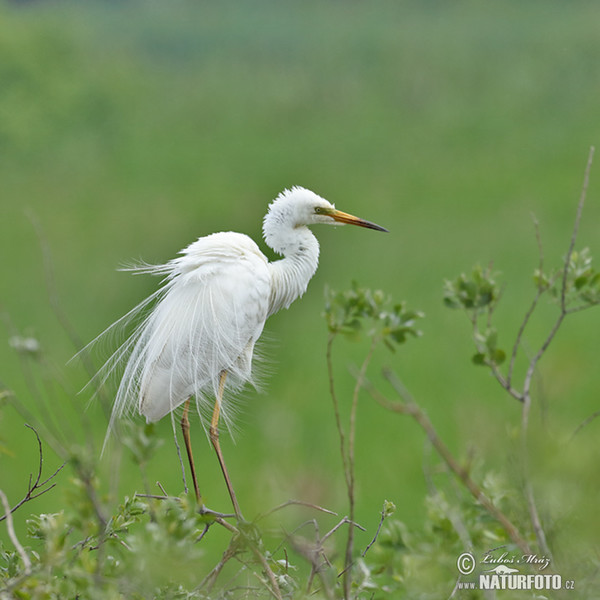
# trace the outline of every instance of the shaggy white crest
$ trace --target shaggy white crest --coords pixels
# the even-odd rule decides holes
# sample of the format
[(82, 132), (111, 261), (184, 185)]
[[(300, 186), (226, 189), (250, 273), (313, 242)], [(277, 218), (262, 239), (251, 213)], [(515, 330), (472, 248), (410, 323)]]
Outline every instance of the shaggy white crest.
[(160, 288), (111, 327), (137, 319), (138, 324), (132, 335), (110, 358), (97, 376), (103, 382), (118, 365), (125, 364), (111, 419), (111, 427), (116, 418), (138, 411), (149, 422), (157, 421), (194, 396), (205, 429), (210, 420), (213, 398), (217, 398), (221, 415), (229, 426), (231, 415), (230, 395), (220, 397), (221, 375), (226, 372), (225, 389), (237, 393), (245, 383), (253, 381), (252, 370), (254, 349), (268, 316), (289, 305), (304, 292), (318, 265), (319, 244), (307, 225), (349, 223), (380, 230), (384, 228), (336, 210), (332, 204), (307, 189), (296, 187), (281, 193), (271, 204), (264, 220), (263, 232), (266, 243), (284, 258), (270, 264), (252, 239), (242, 234), (227, 231), (202, 237), (182, 251), (178, 257), (163, 265), (143, 265), (126, 269), (136, 273), (146, 273), (165, 277)]

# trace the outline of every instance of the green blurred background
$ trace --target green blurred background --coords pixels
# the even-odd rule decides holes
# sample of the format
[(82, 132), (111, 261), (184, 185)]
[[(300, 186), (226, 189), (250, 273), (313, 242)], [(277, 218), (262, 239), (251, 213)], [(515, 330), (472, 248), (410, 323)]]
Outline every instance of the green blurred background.
[[(507, 282), (498, 316), (501, 346), (510, 344), (534, 292), (531, 276), (539, 258), (531, 213), (538, 217), (547, 265), (558, 263), (566, 251), (590, 145), (598, 142), (600, 130), (600, 6), (594, 2), (251, 2), (204, 2), (170, 1), (0, 3), (0, 89), (1, 307), (6, 319), (0, 346), (0, 379), (34, 414), (45, 416), (8, 341), (15, 333), (37, 337), (44, 352), (31, 377), (67, 437), (85, 441), (76, 416), (80, 410), (91, 420), (98, 453), (107, 422), (96, 402), (88, 406), (89, 394), (75, 395), (88, 379), (80, 364), (65, 365), (75, 350), (52, 311), (37, 222), (49, 251), (60, 306), (80, 338), (87, 342), (154, 290), (158, 280), (115, 271), (132, 258), (161, 263), (201, 235), (224, 230), (242, 231), (259, 241), (266, 206), (283, 188), (298, 184), (315, 190), (340, 208), (388, 227), (389, 235), (349, 228), (315, 230), (322, 246), (321, 265), (304, 298), (268, 322), (265, 349), (269, 371), (264, 394), (245, 393), (235, 445), (223, 436), (224, 450), (243, 510), (249, 516), (294, 497), (344, 513), (347, 509), (325, 361), (327, 333), (322, 315), (324, 286), (345, 289), (354, 278), (364, 286), (380, 288), (426, 313), (422, 336), (393, 355), (382, 351), (375, 361), (371, 378), (386, 391), (377, 371), (383, 363), (394, 367), (458, 457), (471, 450), (489, 468), (511, 472), (512, 432), (520, 420), (520, 407), (506, 396), (485, 370), (472, 365), (468, 320), (441, 305), (443, 279), (491, 261)], [(397, 503), (399, 518), (416, 527), (424, 518), (423, 437), (411, 421), (389, 415), (365, 395), (361, 398), (356, 442), (358, 521), (370, 530), (358, 537), (359, 546), (370, 540), (384, 497)], [(533, 419), (549, 440), (561, 442), (598, 407), (598, 310), (571, 317), (542, 363)], [(22, 495), (38, 461), (35, 440), (11, 406), (0, 411), (0, 486), (14, 504)], [(546, 481), (566, 493), (583, 485), (597, 500), (597, 424), (593, 423), (569, 447), (574, 459), (564, 464), (553, 457)], [(194, 442), (202, 487), (210, 507), (226, 509), (228, 498), (209, 444), (198, 434)], [(165, 443), (147, 468), (150, 482), (158, 480), (175, 495), (182, 487), (168, 419), (157, 427)], [(353, 382), (347, 367), (360, 361), (368, 346), (341, 342), (335, 348), (336, 375), (343, 410), (349, 411)], [(598, 253), (598, 166), (594, 168), (579, 240)], [(524, 343), (533, 353), (551, 324), (556, 309), (544, 303)], [(118, 467), (121, 494), (144, 489), (138, 468), (126, 457)], [(54, 491), (21, 510), (27, 512), (55, 511), (64, 504), (60, 484)], [(103, 483), (115, 475), (108, 451), (99, 473)], [(118, 342), (110, 339), (94, 358), (98, 364)], [(48, 472), (61, 461), (49, 449), (45, 455)]]

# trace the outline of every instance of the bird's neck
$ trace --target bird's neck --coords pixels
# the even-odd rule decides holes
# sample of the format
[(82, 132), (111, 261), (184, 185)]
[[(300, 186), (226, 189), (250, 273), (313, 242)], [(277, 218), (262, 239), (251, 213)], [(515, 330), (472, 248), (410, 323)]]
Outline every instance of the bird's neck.
[(319, 245), (316, 238), (306, 226), (292, 227), (282, 227), (280, 222), (275, 234), (271, 235), (269, 229), (265, 226), (265, 241), (277, 253), (283, 255), (282, 259), (270, 263), (272, 282), (269, 315), (273, 314), (283, 308), (288, 308), (293, 301), (303, 295), (318, 266), (319, 250)]

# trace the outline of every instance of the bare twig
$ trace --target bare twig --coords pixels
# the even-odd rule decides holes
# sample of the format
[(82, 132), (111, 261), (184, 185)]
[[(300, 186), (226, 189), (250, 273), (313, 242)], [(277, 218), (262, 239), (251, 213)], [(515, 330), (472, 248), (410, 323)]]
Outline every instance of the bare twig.
[(274, 574), (265, 556), (256, 545), (249, 538), (236, 529), (238, 535), (232, 536), (231, 540), (220, 561), (203, 580), (198, 587), (198, 589), (206, 588), (209, 593), (212, 589), (219, 575), (227, 563), (238, 554), (244, 545), (250, 549), (256, 560), (261, 566), (268, 579), (268, 582), (259, 577), (259, 579), (272, 596), (278, 600), (282, 600), (281, 592)]
[[(338, 432), (346, 485), (347, 495), (349, 503), (349, 522), (354, 524), (355, 508), (355, 454), (356, 420), (359, 396), (368, 366), (372, 358), (374, 351), (380, 340), (378, 336), (372, 337), (370, 347), (357, 375), (353, 393), (348, 434), (348, 445), (346, 446), (345, 432), (342, 425), (337, 396), (335, 392), (332, 358), (332, 346), (336, 334), (330, 333), (327, 348), (327, 360), (330, 389)], [(354, 527), (349, 527), (347, 538), (343, 571), (340, 575), (344, 575), (344, 598), (349, 599), (352, 580), (350, 576), (350, 569), (353, 564), (354, 536)]]
[[(535, 234), (539, 257), (538, 268), (539, 274), (542, 275), (544, 266), (544, 253), (539, 222), (537, 218), (534, 213), (531, 213), (531, 217), (533, 222)], [(538, 289), (543, 288), (542, 281), (541, 277), (538, 284)]]
[[(368, 366), (370, 363), (375, 349), (379, 342), (379, 336), (372, 336), (370, 347), (364, 359), (357, 377), (354, 389), (350, 417), (348, 453), (348, 472), (346, 477), (347, 485), (347, 493), (349, 504), (349, 518), (350, 522), (354, 522), (355, 518), (355, 450), (356, 428), (356, 417), (358, 405), (358, 400)], [(354, 527), (349, 527), (348, 532), (345, 556), (344, 581), (344, 592), (346, 600), (350, 598), (350, 594), (352, 581), (350, 569), (353, 563), (354, 539)]]
[(28, 424), (24, 425), (32, 430), (36, 437), (38, 445), (39, 459), (38, 469), (35, 481), (32, 482), (34, 476), (30, 473), (27, 492), (23, 498), (13, 507), (0, 518), (0, 522), (8, 518), (8, 515), (13, 513), (25, 503), (38, 497), (46, 493), (55, 487), (57, 483), (52, 483), (49, 487), (44, 487), (62, 470), (66, 463), (64, 463), (53, 473), (43, 481), (41, 481), (43, 466), (43, 449), (41, 440), (35, 428)]
[[(588, 160), (585, 171), (582, 189), (577, 207), (575, 220), (567, 253), (564, 260), (564, 265), (562, 271), (562, 277), (560, 303), (560, 313), (556, 321), (549, 334), (542, 344), (537, 353), (530, 362), (525, 378), (523, 386), (523, 398), (529, 396), (531, 383), (536, 367), (539, 361), (556, 335), (568, 311), (566, 304), (566, 293), (570, 262), (574, 249), (587, 193), (589, 182), (589, 177), (595, 149), (592, 145), (589, 153)], [(528, 410), (524, 409), (524, 415), (523, 424), (527, 425)]]
[[(320, 538), (319, 525), (315, 519), (311, 519), (298, 527), (285, 537), (297, 553), (307, 560), (311, 566), (311, 572), (307, 580), (306, 591), (307, 597), (310, 593), (316, 576), (318, 576), (321, 582), (322, 590), (328, 600), (334, 600), (335, 595), (329, 580), (325, 575), (324, 571), (324, 567), (332, 568), (332, 565), (327, 556), (323, 544), (326, 538)], [(304, 538), (295, 535), (299, 530), (309, 524), (312, 525), (315, 531), (315, 543), (307, 543)], [(339, 524), (334, 528), (335, 529), (339, 528)]]
[(0, 499), (2, 502), (5, 512), (6, 524), (9, 537), (24, 564), (24, 572), (26, 575), (30, 575), (32, 565), (29, 557), (20, 543), (16, 535), (13, 524), (12, 516), (12, 512), (5, 493), (0, 488)]
[(595, 149), (591, 146), (585, 171), (583, 183), (567, 253), (564, 259), (561, 278), (560, 312), (550, 332), (530, 362), (524, 379), (522, 395), (523, 401), (521, 424), (521, 445), (523, 465), (524, 485), (524, 491), (532, 524), (539, 544), (543, 552), (550, 556), (551, 554), (541, 522), (534, 497), (533, 487), (530, 480), (528, 462), (527, 436), (531, 403), (530, 387), (538, 363), (555, 337), (565, 318), (569, 314), (566, 295), (570, 264), (574, 249), (581, 220), (583, 209), (586, 199), (590, 173)]
[(329, 379), (329, 387), (334, 409), (334, 412), (338, 434), (340, 441), (340, 448), (345, 479), (347, 487), (350, 487), (349, 475), (348, 477), (349, 470), (344, 429), (341, 422), (341, 418), (339, 408), (339, 403), (335, 389), (333, 372), (332, 351), (333, 343), (336, 337), (334, 333), (330, 333), (328, 340), (326, 355)]
[(166, 500), (170, 499), (175, 500), (179, 500), (179, 498), (177, 497), (170, 496), (166, 495), (148, 494), (144, 494), (136, 492), (133, 497), (140, 498), (151, 499), (162, 500)]
[(589, 301), (583, 304), (579, 304), (575, 306), (572, 306), (566, 310), (567, 315), (573, 314), (588, 309), (592, 307), (600, 304), (600, 300)]
[(165, 489), (161, 483), (159, 482), (161, 481), (157, 481), (156, 484), (166, 497), (168, 495)]
[(506, 391), (514, 398), (520, 402), (523, 402), (523, 398), (521, 393), (517, 389), (513, 387), (511, 381), (501, 373), (498, 367), (495, 363), (490, 363), (489, 366), (495, 378)]
[(383, 524), (387, 517), (385, 509), (385, 503), (380, 514), (380, 518), (377, 529), (374, 536), (361, 554), (362, 557), (365, 557), (371, 547), (375, 544), (377, 540)]
[(464, 468), (460, 466), (448, 448), (439, 437), (431, 422), (423, 411), (414, 401), (403, 386), (391, 371), (384, 369), (384, 376), (391, 384), (400, 397), (406, 399), (402, 402), (391, 402), (375, 389), (369, 382), (365, 380), (365, 386), (374, 399), (385, 408), (394, 412), (412, 416), (425, 432), (429, 440), (448, 467), (469, 491), (474, 498), (487, 510), (490, 515), (500, 523), (513, 542), (526, 554), (532, 554), (531, 550), (527, 542), (517, 528), (499, 508), (489, 499), (478, 485), (473, 480)]
[(258, 521), (269, 516), (274, 513), (290, 506), (301, 506), (306, 507), (328, 514), (336, 516), (338, 514), (330, 510), (322, 507), (318, 505), (300, 500), (291, 499), (271, 509), (266, 512), (259, 515), (254, 521)]
[(574, 248), (579, 228), (583, 209), (586, 199), (589, 182), (589, 178), (595, 149), (592, 145), (589, 152), (588, 159), (584, 175), (584, 179), (579, 201), (577, 207), (577, 211), (570, 242), (567, 254), (565, 258), (565, 266), (563, 271), (561, 293), (561, 309), (566, 312), (566, 291), (569, 265)]
[(341, 527), (346, 524), (365, 532), (365, 528), (359, 524), (351, 520), (346, 516), (341, 520), (323, 536), (322, 541), (325, 541), (337, 531)]
[(198, 589), (206, 588), (207, 592), (210, 593), (219, 575), (226, 564), (230, 560), (236, 555), (239, 550), (239, 546), (237, 538), (233, 537), (223, 554), (221, 559), (219, 562), (202, 581), (198, 587)]
[(571, 436), (570, 440), (572, 441), (575, 436), (585, 427), (598, 417), (600, 416), (600, 410), (598, 410), (584, 420), (575, 430)]
[[(472, 327), (472, 338), (478, 353), (485, 355), (486, 351), (485, 345), (479, 341), (480, 332), (479, 321), (479, 317), (482, 313), (482, 309), (477, 309), (470, 312), (466, 315)], [(495, 378), (506, 391), (517, 400), (522, 401), (521, 395), (517, 390), (513, 388), (508, 378), (505, 378), (498, 368), (497, 364), (490, 361), (485, 361)], [(488, 329), (491, 327), (494, 304), (489, 304), (487, 310), (487, 325)]]
[[(539, 262), (538, 266), (539, 278), (539, 282), (537, 288), (537, 292), (520, 325), (512, 350), (508, 371), (506, 378), (506, 384), (509, 389), (511, 387), (512, 379), (516, 357), (521, 343), (524, 332), (534, 311), (538, 304), (539, 300), (542, 295), (548, 288), (543, 286), (542, 282), (544, 259), (543, 245), (542, 244), (539, 223), (534, 214), (532, 214), (539, 254)], [(520, 401), (523, 401), (521, 394), (518, 394)]]
[(277, 600), (283, 600), (279, 586), (274, 574), (265, 556), (253, 542), (249, 542), (249, 546), (255, 557), (262, 566), (265, 573), (271, 585), (269, 586), (261, 579), (262, 583)]

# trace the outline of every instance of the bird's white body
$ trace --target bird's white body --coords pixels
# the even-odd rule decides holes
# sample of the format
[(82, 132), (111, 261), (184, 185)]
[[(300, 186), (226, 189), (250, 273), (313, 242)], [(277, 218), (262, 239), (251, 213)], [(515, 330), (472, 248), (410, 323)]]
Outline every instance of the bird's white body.
[(130, 357), (116, 403), (126, 405), (128, 398), (138, 396), (139, 411), (149, 421), (157, 421), (183, 403), (191, 396), (202, 397), (208, 392), (217, 395), (220, 372), (228, 371), (228, 386), (236, 389), (252, 379), (252, 362), (254, 345), (261, 335), (268, 312), (271, 289), (271, 275), (268, 262), (255, 243), (245, 235), (225, 231), (201, 238), (183, 251), (182, 256), (169, 264), (168, 291), (158, 303), (147, 321)]
[(106, 364), (105, 371), (109, 374), (118, 363), (127, 361), (117, 394), (112, 419), (137, 410), (150, 422), (156, 421), (173, 411), (193, 396), (205, 425), (215, 396), (226, 424), (230, 415), (226, 401), (221, 402), (221, 375), (226, 372), (226, 390), (237, 391), (247, 382), (253, 382), (252, 368), (254, 349), (268, 317), (291, 303), (304, 293), (318, 266), (319, 244), (307, 225), (350, 223), (381, 230), (378, 226), (338, 211), (327, 201), (302, 187), (283, 191), (271, 204), (264, 220), (263, 231), (266, 243), (283, 258), (271, 263), (247, 235), (230, 232), (218, 233), (202, 237), (182, 251), (179, 257), (163, 265), (143, 265), (128, 270), (164, 276), (162, 288), (122, 318), (126, 320), (137, 317), (142, 319), (134, 333)]

